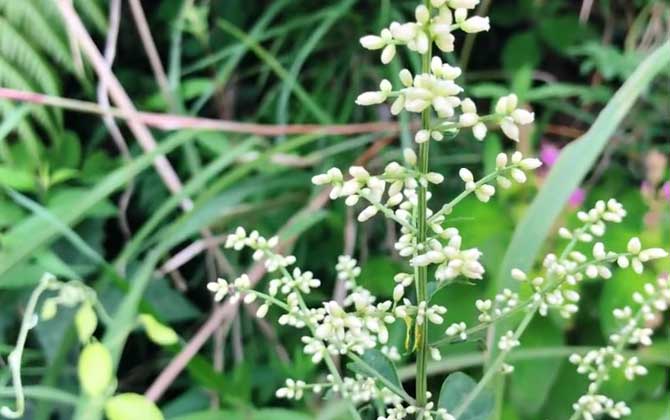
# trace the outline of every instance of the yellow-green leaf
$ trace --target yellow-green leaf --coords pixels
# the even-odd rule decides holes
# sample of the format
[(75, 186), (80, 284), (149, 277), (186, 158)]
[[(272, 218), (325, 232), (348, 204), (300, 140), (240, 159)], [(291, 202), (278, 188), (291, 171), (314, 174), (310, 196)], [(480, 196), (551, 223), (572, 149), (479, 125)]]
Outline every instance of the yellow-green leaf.
[(172, 345), (178, 342), (178, 336), (173, 329), (157, 321), (152, 315), (146, 314), (141, 314), (139, 317), (139, 321), (143, 326), (148, 337), (155, 343), (163, 346)]
[(102, 344), (98, 342), (94, 342), (85, 346), (80, 355), (78, 366), (78, 375), (81, 388), (87, 395), (95, 397), (103, 394), (108, 388), (112, 380), (113, 374), (113, 364), (111, 355), (108, 349)]
[(105, 406), (105, 414), (109, 420), (164, 420), (162, 413), (156, 405), (145, 397), (141, 395), (132, 393), (126, 393), (117, 395), (108, 400)]
[(97, 326), (97, 316), (91, 305), (86, 301), (78, 310), (75, 316), (75, 325), (80, 342), (84, 344), (88, 343), (94, 332)]

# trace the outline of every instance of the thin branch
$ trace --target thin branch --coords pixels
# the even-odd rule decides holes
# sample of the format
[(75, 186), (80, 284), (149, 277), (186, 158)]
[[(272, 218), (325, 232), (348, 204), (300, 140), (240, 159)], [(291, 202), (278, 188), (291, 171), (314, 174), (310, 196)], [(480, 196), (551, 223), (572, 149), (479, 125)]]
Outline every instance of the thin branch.
[[(128, 126), (145, 152), (152, 152), (157, 146), (154, 137), (138, 116), (138, 112), (127, 94), (118, 80), (112, 72), (71, 4), (66, 0), (59, 0), (57, 4), (67, 26), (89, 60), (101, 81), (108, 89), (110, 96), (128, 120)], [(182, 188), (182, 184), (171, 164), (162, 154), (155, 159), (154, 164), (161, 179), (172, 193), (178, 193)], [(185, 210), (189, 210), (194, 206), (189, 198), (182, 200), (181, 206)]]
[[(111, 0), (109, 7), (109, 27), (105, 44), (104, 58), (107, 65), (111, 70), (116, 55), (122, 3), (121, 0)], [(125, 161), (131, 160), (131, 156), (126, 142), (114, 118), (108, 114), (103, 116), (103, 121), (111, 137), (120, 153)], [(119, 200), (119, 226), (127, 240), (131, 234), (129, 224), (126, 215), (134, 187), (134, 182), (131, 181), (126, 188)], [(110, 105), (107, 87), (101, 78), (97, 91), (97, 100), (103, 110), (109, 111)]]
[(168, 103), (171, 110), (175, 111), (178, 107), (178, 103), (172, 91), (165, 71), (148, 24), (145, 13), (139, 0), (129, 0), (129, 5), (145, 51), (149, 60), (155, 78), (162, 94)]
[(38, 93), (5, 88), (0, 88), (0, 98), (46, 106), (51, 106), (79, 112), (101, 115), (109, 115), (118, 119), (131, 121), (164, 131), (191, 129), (197, 130), (249, 134), (272, 137), (282, 135), (316, 134), (329, 135), (350, 135), (381, 132), (396, 133), (400, 131), (400, 125), (395, 122), (380, 122), (349, 124), (337, 124), (331, 125), (309, 124), (278, 125), (245, 123), (234, 121), (182, 116), (171, 114), (140, 112), (134, 110), (130, 113), (122, 107), (105, 109), (94, 103), (90, 102)]

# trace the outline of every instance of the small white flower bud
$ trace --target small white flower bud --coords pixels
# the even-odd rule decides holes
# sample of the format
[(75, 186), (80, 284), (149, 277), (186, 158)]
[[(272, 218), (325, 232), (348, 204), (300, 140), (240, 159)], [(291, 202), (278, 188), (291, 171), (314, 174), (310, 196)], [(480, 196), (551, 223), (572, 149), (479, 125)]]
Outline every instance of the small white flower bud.
[(427, 142), (430, 138), (430, 131), (425, 129), (417, 132), (415, 136), (415, 142), (419, 144)]
[(527, 180), (526, 174), (521, 170), (517, 168), (513, 168), (510, 174), (513, 179), (518, 183), (522, 184), (526, 182)]
[(438, 173), (434, 172), (429, 172), (431, 173), (426, 174), (426, 178), (430, 183), (435, 184), (439, 184), (443, 182), (444, 180), (444, 176)]
[(404, 295), (404, 288), (402, 284), (397, 284), (399, 285), (396, 285), (393, 291), (393, 298), (395, 302), (397, 302), (401, 300)]
[(518, 281), (522, 282), (527, 280), (527, 275), (521, 270), (517, 268), (515, 268), (511, 270), (511, 274), (512, 278)]
[(641, 249), (641, 242), (639, 238), (635, 237), (634, 237), (629, 240), (629, 241), (627, 245), (627, 249), (630, 254), (636, 255), (640, 253)]
[(256, 313), (256, 316), (259, 318), (264, 318), (267, 314), (269, 309), (269, 305), (267, 304), (262, 304), (258, 309)]
[(471, 171), (466, 168), (461, 168), (459, 172), (459, 175), (462, 180), (466, 183), (470, 183), (474, 181), (474, 177)]
[(377, 214), (378, 211), (376, 207), (372, 206), (368, 206), (359, 214), (357, 218), (359, 222), (364, 222), (368, 220)]
[(496, 176), (496, 181), (499, 186), (504, 189), (508, 189), (512, 186), (512, 182), (508, 179), (507, 178), (502, 176), (498, 176), (497, 178)]
[(464, 113), (472, 113), (476, 114), (477, 111), (475, 103), (469, 98), (465, 98), (461, 103), (461, 108)]
[(479, 118), (477, 114), (475, 113), (464, 113), (459, 116), (459, 122), (460, 126), (465, 127), (469, 127), (473, 126), (478, 123)]
[(368, 91), (370, 92), (365, 92), (359, 95), (356, 100), (356, 104), (363, 106), (368, 106), (382, 103), (386, 100), (387, 96), (385, 93), (377, 91)]
[(413, 149), (409, 148), (405, 148), (403, 151), (403, 157), (406, 163), (411, 166), (415, 166), (417, 162), (417, 156)]
[(457, 8), (454, 13), (454, 17), (456, 22), (459, 23), (463, 23), (467, 17), (467, 9), (463, 8)]
[(510, 139), (519, 142), (519, 134), (520, 134), (518, 126), (510, 119), (506, 118), (501, 121), (500, 126), (504, 134)]
[(382, 52), (381, 57), (381, 62), (384, 64), (388, 64), (392, 61), (395, 56), (396, 52), (396, 48), (394, 44), (390, 44), (385, 47)]
[[(475, 33), (485, 31), (489, 31), (490, 27), (489, 17), (474, 16), (464, 21), (461, 25), (461, 28), (464, 32), (469, 33)], [(462, 9), (456, 9), (459, 10), (464, 10)]]
[(374, 35), (368, 35), (360, 38), (360, 42), (363, 47), (369, 50), (377, 50), (383, 48), (387, 44), (382, 37)]
[(497, 169), (501, 169), (507, 166), (508, 160), (508, 156), (504, 153), (499, 153), (496, 158), (496, 167)]
[(387, 79), (383, 79), (380, 83), (380, 91), (388, 95), (392, 90), (393, 88), (391, 82)]
[(526, 158), (528, 159), (523, 159), (520, 163), (520, 167), (524, 170), (534, 170), (542, 166), (542, 162), (538, 159), (534, 158)]
[(430, 19), (430, 13), (428, 9), (425, 5), (421, 4), (415, 9), (415, 16), (417, 23), (421, 24), (422, 25), (426, 24)]
[(411, 73), (408, 69), (404, 69), (400, 71), (399, 76), (401, 83), (406, 87), (411, 87), (413, 84), (413, 78)]
[(480, 141), (482, 141), (485, 137), (487, 133), (487, 128), (485, 124), (481, 122), (478, 122), (473, 128), (473, 134), (476, 139)]
[(517, 124), (524, 125), (531, 124), (534, 120), (534, 113), (528, 111), (524, 109), (516, 109), (511, 114), (513, 119)]

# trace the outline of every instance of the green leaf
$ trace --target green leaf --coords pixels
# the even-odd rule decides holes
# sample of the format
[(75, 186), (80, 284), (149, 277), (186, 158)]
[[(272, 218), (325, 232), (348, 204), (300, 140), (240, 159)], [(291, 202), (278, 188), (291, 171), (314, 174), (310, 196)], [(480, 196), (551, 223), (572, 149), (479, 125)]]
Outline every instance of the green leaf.
[[(519, 412), (534, 419), (548, 397), (552, 386), (558, 375), (562, 362), (561, 358), (549, 363), (543, 360), (518, 362), (514, 363), (514, 373), (511, 377), (510, 396)], [(562, 331), (547, 318), (537, 317), (529, 326), (523, 337), (523, 345), (525, 349), (539, 348), (549, 346), (561, 346), (564, 340)], [(542, 372), (541, 376), (537, 372)]]
[(355, 372), (378, 379), (388, 388), (397, 393), (406, 394), (403, 388), (395, 366), (392, 361), (387, 358), (382, 352), (376, 349), (369, 349), (360, 358), (352, 363), (348, 364), (348, 368)]
[(503, 49), (502, 56), (503, 66), (505, 70), (512, 72), (524, 66), (524, 65), (533, 68), (537, 67), (541, 59), (541, 54), (537, 39), (533, 32), (528, 31), (516, 34), (508, 39)]
[(102, 396), (112, 382), (113, 374), (113, 368), (112, 359), (109, 350), (102, 344), (98, 342), (94, 342), (85, 346), (81, 352), (78, 363), (78, 375), (81, 388), (88, 395), (92, 397)]
[[(448, 376), (442, 386), (439, 396), (438, 407), (447, 409), (450, 413), (455, 411), (473, 390), (477, 384), (473, 379), (464, 373), (460, 372), (455, 372)], [(457, 420), (488, 420), (491, 416), (494, 406), (494, 395), (488, 390), (483, 390), (470, 404), (463, 414)]]
[(35, 188), (35, 183), (34, 176), (30, 173), (20, 169), (4, 165), (0, 165), (0, 185), (22, 191), (33, 191)]
[(631, 404), (631, 408), (632, 412), (630, 416), (626, 417), (627, 420), (670, 420), (670, 401), (657, 401), (651, 402), (644, 402), (635, 404)]
[(542, 18), (539, 22), (539, 33), (543, 40), (554, 49), (561, 51), (565, 51), (570, 47), (591, 37), (592, 33), (587, 26), (580, 23), (578, 16), (574, 15), (563, 15), (565, 16)]
[(142, 395), (131, 393), (126, 393), (117, 395), (108, 400), (105, 405), (105, 413), (109, 420), (164, 420), (163, 415), (157, 406), (151, 401)]
[(178, 342), (178, 336), (175, 331), (171, 328), (158, 322), (152, 315), (146, 314), (142, 314), (138, 317), (140, 322), (143, 326), (150, 340), (159, 345), (164, 346), (172, 345)]

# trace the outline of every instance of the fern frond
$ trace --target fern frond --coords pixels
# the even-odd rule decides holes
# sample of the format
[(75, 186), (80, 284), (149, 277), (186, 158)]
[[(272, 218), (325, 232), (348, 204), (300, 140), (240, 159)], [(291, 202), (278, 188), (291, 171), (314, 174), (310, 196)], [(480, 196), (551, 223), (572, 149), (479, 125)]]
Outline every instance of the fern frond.
[(28, 74), (38, 87), (44, 92), (53, 95), (58, 95), (60, 90), (58, 81), (51, 68), (44, 59), (5, 18), (0, 17), (0, 54), (3, 58), (12, 60), (24, 73)]
[(8, 21), (12, 23), (14, 27), (21, 29), (23, 34), (32, 41), (31, 45), (37, 49), (43, 51), (64, 67), (70, 72), (74, 71), (70, 51), (67, 42), (61, 19), (57, 17), (50, 16), (37, 7), (37, 3), (30, 1), (0, 0), (0, 10)]
[(98, 0), (75, 0), (76, 7), (87, 21), (92, 24), (99, 33), (106, 33), (107, 29), (107, 24), (106, 13), (103, 9)]
[[(23, 76), (23, 74), (14, 67), (10, 62), (6, 61), (4, 57), (0, 54), (0, 85), (22, 90), (27, 91), (34, 91), (36, 90), (33, 84)], [(48, 113), (44, 107), (35, 106), (32, 110), (32, 115), (49, 134), (53, 139), (57, 131), (53, 116)]]
[[(23, 119), (17, 124), (16, 131), (20, 140), (26, 144), (28, 149), (33, 157), (36, 161), (40, 160), (42, 148), (37, 136), (30, 123), (25, 119)], [(12, 103), (3, 99), (0, 103), (0, 113), (4, 116), (11, 114), (16, 110), (16, 106)]]

